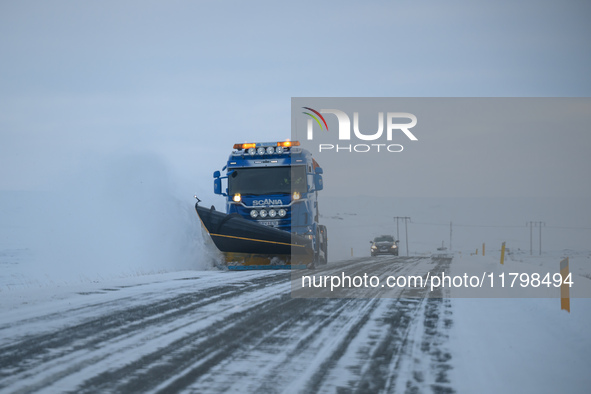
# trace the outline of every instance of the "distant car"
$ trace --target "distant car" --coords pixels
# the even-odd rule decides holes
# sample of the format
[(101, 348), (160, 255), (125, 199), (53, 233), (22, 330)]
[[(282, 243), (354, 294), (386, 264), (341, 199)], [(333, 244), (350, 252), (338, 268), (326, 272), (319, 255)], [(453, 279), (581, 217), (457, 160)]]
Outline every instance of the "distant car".
[(381, 236), (375, 237), (373, 241), (370, 241), (371, 245), (370, 252), (371, 250), (371, 256), (375, 256), (381, 254), (389, 254), (397, 256), (399, 255), (397, 241), (395, 241), (394, 237), (390, 235), (383, 235)]

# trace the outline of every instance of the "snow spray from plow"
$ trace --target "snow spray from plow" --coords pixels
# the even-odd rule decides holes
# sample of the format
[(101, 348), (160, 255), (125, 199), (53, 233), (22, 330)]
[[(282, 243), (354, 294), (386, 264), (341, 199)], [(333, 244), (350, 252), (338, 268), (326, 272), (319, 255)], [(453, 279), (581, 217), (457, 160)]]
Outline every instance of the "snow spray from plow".
[(200, 262), (195, 256), (200, 255), (202, 246), (196, 241), (200, 230), (191, 213), (192, 205), (182, 201), (174, 188), (167, 162), (157, 155), (149, 153), (101, 155), (88, 157), (86, 163), (76, 172), (54, 182), (55, 190), (43, 194), (43, 203), (31, 208), (34, 215), (26, 223), (32, 230), (23, 243), (33, 250), (33, 258), (26, 263), (32, 278), (44, 281), (49, 280), (60, 282), (89, 281), (115, 276), (139, 275), (172, 270), (207, 268), (204, 262)]

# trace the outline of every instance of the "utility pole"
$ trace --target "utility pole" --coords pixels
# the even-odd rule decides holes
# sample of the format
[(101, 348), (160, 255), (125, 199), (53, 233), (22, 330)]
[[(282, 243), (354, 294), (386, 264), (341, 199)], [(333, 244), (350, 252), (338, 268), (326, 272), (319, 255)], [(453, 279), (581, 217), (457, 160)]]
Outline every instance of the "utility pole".
[(452, 248), (452, 221), (450, 221), (450, 248), (449, 248), (451, 252)]
[(526, 223), (527, 224), (525, 225), (530, 227), (530, 255), (533, 255), (533, 227), (539, 227), (539, 255), (541, 255), (542, 243), (542, 226), (545, 226), (545, 222), (539, 221), (531, 221)]
[(533, 223), (531, 220), (530, 222), (526, 222), (526, 226), (529, 226), (530, 228), (530, 255), (534, 254), (533, 253), (532, 248), (532, 233)]
[(541, 257), (542, 245), (542, 226), (545, 226), (545, 222), (538, 222), (539, 224), (539, 254)]
[(405, 229), (406, 247), (407, 256), (409, 256), (408, 239), (408, 237), (407, 222), (412, 218), (408, 217), (397, 217), (399, 216), (393, 218), (397, 221), (397, 237), (398, 235), (398, 226), (399, 220), (404, 220), (405, 225)]

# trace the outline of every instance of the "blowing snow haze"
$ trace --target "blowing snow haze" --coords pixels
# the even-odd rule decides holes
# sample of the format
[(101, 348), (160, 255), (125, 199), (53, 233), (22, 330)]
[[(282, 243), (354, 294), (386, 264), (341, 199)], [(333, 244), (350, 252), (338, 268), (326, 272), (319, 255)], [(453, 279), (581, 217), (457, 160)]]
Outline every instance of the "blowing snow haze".
[(56, 181), (55, 190), (50, 192), (20, 193), (3, 192), (3, 222), (12, 223), (17, 230), (11, 237), (18, 237), (17, 244), (31, 249), (32, 259), (25, 264), (32, 278), (47, 277), (54, 281), (88, 279), (98, 276), (118, 274), (133, 275), (172, 270), (206, 268), (202, 253), (200, 228), (190, 198), (181, 199), (174, 190), (169, 171), (164, 161), (152, 154), (124, 154), (91, 158), (71, 176)]

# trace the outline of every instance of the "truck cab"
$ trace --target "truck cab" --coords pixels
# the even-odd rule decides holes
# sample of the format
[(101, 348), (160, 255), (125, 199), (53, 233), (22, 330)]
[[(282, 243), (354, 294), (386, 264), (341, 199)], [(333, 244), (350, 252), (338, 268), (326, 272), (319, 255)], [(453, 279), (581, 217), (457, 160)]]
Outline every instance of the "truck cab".
[(239, 215), (246, 220), (311, 239), (317, 260), (321, 263), (327, 262), (327, 228), (319, 223), (318, 192), (323, 189), (322, 169), (307, 150), (300, 148), (298, 141), (280, 141), (276, 142), (235, 144), (226, 165), (221, 171), (227, 171), (223, 177), (220, 171), (214, 172), (214, 192), (226, 198), (226, 213)]

